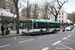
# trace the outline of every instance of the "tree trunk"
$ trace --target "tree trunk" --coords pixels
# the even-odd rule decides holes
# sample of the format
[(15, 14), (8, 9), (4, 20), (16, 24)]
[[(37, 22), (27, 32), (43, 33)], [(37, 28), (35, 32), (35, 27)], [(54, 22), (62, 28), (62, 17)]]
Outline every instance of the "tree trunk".
[(36, 4), (35, 7), (35, 19), (37, 19), (36, 14)]
[(17, 30), (17, 34), (19, 34), (19, 14), (18, 3), (19, 0), (13, 0), (14, 4), (16, 8), (16, 12), (17, 18), (17, 24), (16, 26)]
[(2, 12), (1, 14), (2, 16), (2, 24), (4, 24), (4, 20), (3, 19), (4, 17)]
[(57, 16), (55, 16), (55, 21), (57, 21)]
[(17, 26), (16, 24), (17, 30), (17, 34), (19, 34), (19, 13), (18, 4), (16, 4), (16, 8), (17, 14)]
[(27, 19), (29, 19), (29, 0), (27, 0)]
[(19, 34), (19, 15), (18, 6), (17, 9), (17, 34)]

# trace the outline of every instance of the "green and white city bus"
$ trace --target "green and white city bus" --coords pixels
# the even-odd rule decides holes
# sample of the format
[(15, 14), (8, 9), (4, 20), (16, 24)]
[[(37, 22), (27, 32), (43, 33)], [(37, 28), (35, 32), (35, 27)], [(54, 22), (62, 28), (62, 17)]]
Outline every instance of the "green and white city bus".
[(28, 35), (32, 34), (30, 35), (35, 34), (41, 34), (49, 32), (55, 32), (55, 30), (60, 30), (60, 22), (57, 22), (45, 20), (22, 20), (20, 21), (20, 25), (19, 25), (21, 29), (22, 27), (22, 34), (30, 34)]

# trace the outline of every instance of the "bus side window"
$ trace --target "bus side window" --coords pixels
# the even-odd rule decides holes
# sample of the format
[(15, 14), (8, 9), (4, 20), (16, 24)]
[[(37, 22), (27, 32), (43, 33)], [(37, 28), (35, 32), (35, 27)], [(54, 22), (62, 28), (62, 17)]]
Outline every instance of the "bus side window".
[(41, 28), (41, 23), (39, 22), (38, 24), (38, 28)]
[(37, 29), (38, 27), (38, 23), (34, 23), (34, 28)]
[(49, 29), (50, 27), (50, 22), (49, 24)]
[(55, 29), (57, 27), (55, 22), (54, 27)]
[(60, 27), (60, 24), (57, 24), (57, 27)]
[(50, 28), (53, 28), (53, 23), (50, 23)]

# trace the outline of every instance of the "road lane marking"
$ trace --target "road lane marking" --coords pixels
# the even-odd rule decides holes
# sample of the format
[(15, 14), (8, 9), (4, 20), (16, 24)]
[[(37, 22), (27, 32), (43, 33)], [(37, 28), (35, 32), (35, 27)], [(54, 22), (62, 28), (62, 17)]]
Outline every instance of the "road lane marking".
[(19, 42), (20, 43), (28, 42), (33, 40), (35, 39), (30, 39), (28, 40), (27, 40)]
[(75, 44), (72, 42), (61, 42), (61, 44)]
[(71, 35), (67, 36), (69, 37), (73, 36)]
[(1, 40), (16, 40), (14, 39), (0, 39)]
[(43, 37), (38, 37), (40, 38), (44, 38), (48, 36), (41, 36)]
[(50, 47), (46, 47), (41, 50), (48, 50), (49, 48)]
[(13, 38), (16, 40), (16, 37)]
[(1, 46), (0, 47), (1, 48), (2, 48), (10, 46), (10, 44), (5, 45)]
[(58, 41), (52, 44), (53, 45), (55, 45), (61, 42), (61, 40)]
[(74, 41), (70, 39), (65, 39), (69, 41), (75, 42), (75, 41)]
[(68, 38), (69, 37), (66, 37), (61, 40), (64, 40)]
[(73, 48), (68, 47), (60, 43), (57, 43), (60, 45), (67, 48), (68, 49), (73, 50)]

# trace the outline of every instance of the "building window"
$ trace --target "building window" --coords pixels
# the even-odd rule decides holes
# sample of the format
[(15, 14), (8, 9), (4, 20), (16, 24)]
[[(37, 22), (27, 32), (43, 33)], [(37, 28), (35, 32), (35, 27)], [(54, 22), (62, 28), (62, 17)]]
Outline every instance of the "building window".
[(59, 14), (60, 16), (60, 13)]
[(59, 18), (60, 20), (60, 15)]
[(63, 24), (63, 19), (62, 22)]
[(9, 5), (7, 2), (6, 5)]
[(63, 13), (62, 14), (63, 16)]
[(63, 15), (62, 18), (63, 20)]
[(60, 23), (60, 20), (59, 21)]

